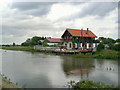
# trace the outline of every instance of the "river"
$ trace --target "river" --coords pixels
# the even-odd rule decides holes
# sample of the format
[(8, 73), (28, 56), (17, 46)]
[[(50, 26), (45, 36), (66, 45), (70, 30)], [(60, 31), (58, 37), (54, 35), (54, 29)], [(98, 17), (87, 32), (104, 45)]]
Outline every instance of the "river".
[[(0, 61), (0, 63), (2, 63), (2, 69), (0, 69), (0, 71), (12, 81), (12, 82), (17, 83), (18, 83), (19, 86), (25, 88), (64, 88), (68, 81), (69, 82), (71, 80), (77, 81), (82, 80), (91, 80), (97, 82), (101, 82), (109, 85), (118, 86), (118, 64), (117, 60), (109, 60), (103, 59), (105, 60), (91, 59), (79, 59), (75, 58), (51, 55), (48, 55), (40, 53), (34, 53), (22, 51), (3, 50), (1, 48), (0, 53), (1, 54), (2, 52), (2, 58)], [(107, 70), (107, 67), (112, 67), (112, 70)]]

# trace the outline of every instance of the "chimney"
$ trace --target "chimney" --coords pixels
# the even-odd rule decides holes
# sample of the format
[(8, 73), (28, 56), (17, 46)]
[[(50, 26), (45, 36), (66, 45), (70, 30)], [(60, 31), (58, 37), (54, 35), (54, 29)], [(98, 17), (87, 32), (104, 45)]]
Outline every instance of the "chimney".
[(89, 29), (90, 28), (87, 28), (87, 32)]
[(89, 27), (88, 29), (87, 27), (87, 31), (86, 34), (88, 34)]

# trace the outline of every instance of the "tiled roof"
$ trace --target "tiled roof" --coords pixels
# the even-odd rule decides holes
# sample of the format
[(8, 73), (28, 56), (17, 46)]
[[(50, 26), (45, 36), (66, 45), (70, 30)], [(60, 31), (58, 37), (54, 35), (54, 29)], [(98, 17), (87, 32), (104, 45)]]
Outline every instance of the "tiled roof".
[(63, 39), (59, 38), (47, 38), (48, 41), (53, 42), (57, 42), (55, 43), (62, 42), (63, 42)]
[(69, 33), (73, 36), (86, 37), (98, 37), (96, 35), (89, 30), (84, 30), (72, 29), (65, 29), (68, 30)]

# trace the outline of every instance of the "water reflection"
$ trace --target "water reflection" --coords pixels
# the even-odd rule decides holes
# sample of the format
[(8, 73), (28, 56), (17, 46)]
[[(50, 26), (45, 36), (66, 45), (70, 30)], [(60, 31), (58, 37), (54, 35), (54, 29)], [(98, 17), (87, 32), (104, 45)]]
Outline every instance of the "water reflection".
[[(64, 87), (64, 85), (66, 85), (68, 81), (73, 80), (77, 81), (83, 79), (89, 79), (98, 82), (103, 82), (109, 84), (114, 84), (116, 87), (118, 83), (118, 65), (117, 61), (107, 60), (88, 59), (79, 59), (68, 57), (64, 57), (52, 55), (48, 55), (39, 53), (34, 53), (18, 51), (5, 51), (7, 52), (2, 51), (2, 70), (4, 74), (14, 82), (16, 83), (17, 82), (21, 87), (28, 88), (51, 88)], [(106, 67), (107, 67), (110, 66), (114, 68), (114, 71), (107, 71)]]
[(83, 76), (87, 76), (88, 79), (90, 73), (92, 73), (94, 68), (95, 68), (94, 61), (89, 59), (90, 60), (86, 59), (77, 59), (66, 57), (61, 58), (64, 59), (63, 62), (63, 69), (67, 77), (68, 76), (80, 76), (81, 79), (83, 79)]

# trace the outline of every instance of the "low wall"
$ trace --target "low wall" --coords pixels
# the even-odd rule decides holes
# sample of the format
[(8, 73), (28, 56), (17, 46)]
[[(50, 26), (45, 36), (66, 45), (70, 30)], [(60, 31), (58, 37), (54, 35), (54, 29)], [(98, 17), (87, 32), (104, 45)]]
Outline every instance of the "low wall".
[(35, 48), (33, 49), (38, 50), (53, 50), (53, 51), (57, 49), (61, 49), (58, 47), (43, 47), (39, 45), (37, 45), (33, 47)]

